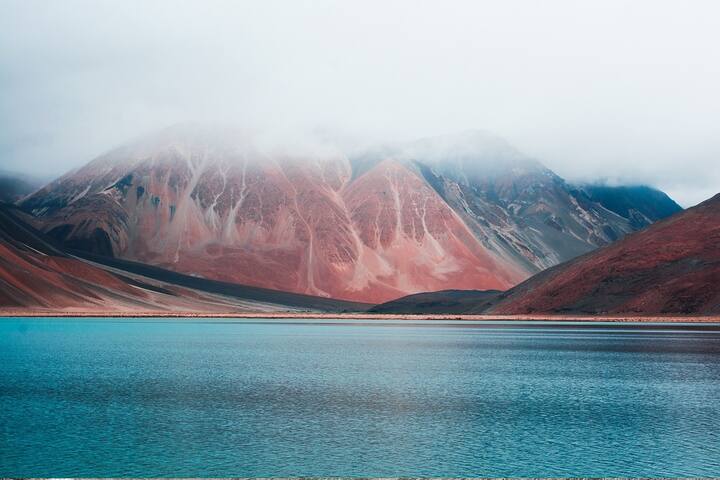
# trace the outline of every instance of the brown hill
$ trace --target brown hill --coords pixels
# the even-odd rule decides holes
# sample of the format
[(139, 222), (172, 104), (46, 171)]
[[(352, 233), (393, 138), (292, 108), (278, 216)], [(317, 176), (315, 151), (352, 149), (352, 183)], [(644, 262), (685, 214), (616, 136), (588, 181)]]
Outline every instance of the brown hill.
[(630, 235), (615, 243), (543, 272), (501, 295), (497, 304), (490, 308), (489, 312), (501, 314), (564, 313), (667, 314), (720, 314), (720, 193), (701, 204), (650, 226), (646, 230)]

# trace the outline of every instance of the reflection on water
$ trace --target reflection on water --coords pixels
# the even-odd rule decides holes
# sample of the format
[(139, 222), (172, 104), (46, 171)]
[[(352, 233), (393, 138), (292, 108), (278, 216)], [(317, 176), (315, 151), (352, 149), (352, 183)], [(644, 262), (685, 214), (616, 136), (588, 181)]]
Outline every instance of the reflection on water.
[(154, 322), (0, 320), (0, 476), (289, 476), (314, 475), (387, 476), (720, 476), (720, 333), (716, 330), (564, 326), (456, 326), (338, 325), (295, 323)]

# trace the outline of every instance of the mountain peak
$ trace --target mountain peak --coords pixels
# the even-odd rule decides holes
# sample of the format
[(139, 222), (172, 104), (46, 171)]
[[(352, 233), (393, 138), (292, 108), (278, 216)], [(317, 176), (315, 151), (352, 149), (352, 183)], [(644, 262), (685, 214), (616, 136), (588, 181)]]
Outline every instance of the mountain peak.
[(521, 154), (504, 140), (480, 130), (424, 139), (350, 160), (340, 149), (316, 144), (312, 139), (288, 143), (289, 137), (273, 138), (236, 128), (210, 125), (179, 124), (139, 139), (102, 156), (24, 199), (21, 206), (42, 219), (44, 231), (71, 248), (119, 257), (205, 277), (303, 293), (372, 302), (421, 291), (452, 288), (507, 288), (537, 271), (606, 244), (636, 229), (629, 221), (586, 198), (574, 197), (567, 184), (539, 163)]

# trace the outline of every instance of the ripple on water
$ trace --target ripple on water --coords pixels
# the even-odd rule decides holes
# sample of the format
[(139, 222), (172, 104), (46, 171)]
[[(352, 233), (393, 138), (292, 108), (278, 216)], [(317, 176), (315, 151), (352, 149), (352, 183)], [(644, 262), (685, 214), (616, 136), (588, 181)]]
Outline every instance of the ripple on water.
[(0, 476), (302, 476), (720, 476), (720, 335), (712, 332), (665, 332), (608, 328), (598, 331), (570, 327), (521, 329), (438, 328), (284, 324), (145, 323), (3, 320), (0, 331)]

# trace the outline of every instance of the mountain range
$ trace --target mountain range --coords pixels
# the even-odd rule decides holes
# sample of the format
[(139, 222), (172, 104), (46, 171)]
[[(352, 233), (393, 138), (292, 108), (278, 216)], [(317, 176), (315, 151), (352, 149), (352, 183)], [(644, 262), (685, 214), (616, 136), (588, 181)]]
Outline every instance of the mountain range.
[(720, 195), (685, 211), (663, 192), (641, 185), (572, 184), (495, 136), (476, 131), (366, 149), (346, 150), (330, 142), (308, 142), (287, 146), (264, 142), (241, 130), (185, 126), (172, 127), (121, 146), (40, 188), (25, 179), (4, 175), (0, 211), (0, 306), (6, 311), (231, 313), (236, 312), (341, 312), (508, 315), (587, 314), (619, 315), (720, 314)]
[(611, 244), (544, 271), (505, 292), (489, 291), (443, 291), (417, 294), (397, 299), (374, 307), (370, 310), (377, 313), (435, 313), (516, 315), (577, 314), (665, 315), (673, 314), (712, 315), (720, 314), (720, 193), (701, 204), (667, 218)]
[(195, 278), (349, 301), (376, 304), (419, 292), (446, 290), (508, 290), (537, 273), (607, 245), (682, 209), (666, 195), (649, 187), (617, 187), (570, 184), (537, 161), (518, 152), (506, 142), (487, 133), (475, 131), (350, 152), (330, 143), (304, 144), (290, 148), (264, 144), (246, 132), (232, 129), (176, 126), (119, 147), (39, 189), (17, 203), (34, 227), (62, 248), (103, 258), (149, 265)]

